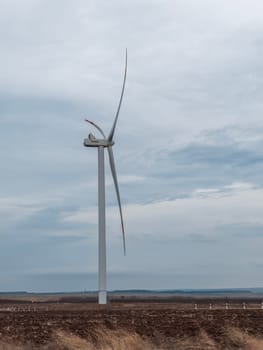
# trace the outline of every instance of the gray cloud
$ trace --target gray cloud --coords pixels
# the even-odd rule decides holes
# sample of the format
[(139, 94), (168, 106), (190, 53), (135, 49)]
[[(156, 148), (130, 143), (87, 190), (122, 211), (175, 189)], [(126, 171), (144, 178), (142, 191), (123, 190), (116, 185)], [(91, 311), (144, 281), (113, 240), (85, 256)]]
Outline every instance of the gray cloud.
[[(258, 137), (257, 136), (261, 129), (255, 127), (249, 131), (235, 126), (229, 126), (229, 128), (218, 129), (198, 135), (197, 139), (185, 146), (174, 149), (167, 149), (163, 148), (146, 150), (136, 158), (136, 154), (131, 155), (125, 159), (121, 159), (120, 163), (122, 171), (130, 170), (135, 172), (136, 175), (145, 177), (144, 181), (135, 184), (136, 186), (132, 184), (123, 184), (124, 200), (126, 202), (132, 201), (145, 203), (156, 200), (181, 198), (191, 196), (193, 191), (198, 188), (206, 188), (221, 187), (221, 191), (227, 191), (223, 186), (229, 185), (235, 182), (248, 182), (258, 186), (262, 186), (263, 154), (261, 151), (263, 144), (262, 136)], [(133, 163), (139, 167), (134, 171)], [(125, 193), (130, 194), (130, 198), (125, 197)], [(128, 189), (132, 187), (136, 187), (133, 191)], [(114, 198), (113, 192), (110, 198)]]
[(248, 223), (246, 224), (242, 223), (238, 223), (236, 224), (228, 225), (220, 227), (219, 228), (219, 232), (220, 230), (222, 234), (223, 233), (228, 236), (230, 235), (235, 237), (235, 239), (244, 239), (251, 240), (261, 238), (259, 239), (263, 238), (263, 225), (260, 223)]
[[(107, 182), (109, 267), (112, 272), (110, 288), (161, 288), (256, 285), (260, 275), (251, 267), (261, 263), (261, 253), (257, 246), (261, 239), (260, 204), (262, 200), (262, 101), (262, 1), (254, 0), (250, 3), (237, 1), (180, 0), (164, 2), (144, 0), (123, 3), (119, 0), (90, 2), (56, 1), (51, 3), (28, 0), (21, 2), (15, 0), (1, 4), (0, 125), (1, 188), (0, 193), (1, 241), (1, 289), (61, 290), (96, 288), (95, 277), (85, 278), (85, 274), (97, 269), (96, 207), (97, 203), (97, 156), (95, 151), (83, 148), (82, 143), (91, 128), (83, 122), (84, 116), (94, 120), (108, 132), (115, 114), (121, 86), (125, 46), (129, 51), (127, 87), (116, 135), (115, 155), (119, 178), (129, 180), (119, 182), (128, 229), (127, 234), (129, 257), (123, 262), (115, 193), (107, 166)], [(62, 278), (47, 277), (55, 271), (62, 274)], [(155, 268), (157, 277), (144, 277)], [(32, 269), (33, 265), (41, 276), (38, 280)], [(242, 282), (238, 269), (245, 271)], [(223, 256), (226, 265), (219, 266)], [(196, 272), (195, 265), (204, 270)], [(237, 246), (234, 252), (228, 246)], [(119, 272), (120, 261), (124, 271)], [(170, 269), (171, 273), (166, 276), (164, 272)], [(242, 261), (246, 247), (246, 258)]]

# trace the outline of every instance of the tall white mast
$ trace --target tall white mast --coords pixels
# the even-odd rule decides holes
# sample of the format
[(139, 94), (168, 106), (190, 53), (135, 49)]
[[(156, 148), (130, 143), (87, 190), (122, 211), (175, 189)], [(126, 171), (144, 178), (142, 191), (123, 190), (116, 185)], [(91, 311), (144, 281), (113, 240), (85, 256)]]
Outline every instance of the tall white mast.
[(99, 145), (98, 150), (98, 232), (98, 243), (99, 248), (98, 253), (99, 275), (98, 296), (98, 304), (107, 304), (107, 292), (106, 269), (106, 227), (105, 222), (106, 224), (105, 211), (105, 180), (104, 157), (104, 147)]

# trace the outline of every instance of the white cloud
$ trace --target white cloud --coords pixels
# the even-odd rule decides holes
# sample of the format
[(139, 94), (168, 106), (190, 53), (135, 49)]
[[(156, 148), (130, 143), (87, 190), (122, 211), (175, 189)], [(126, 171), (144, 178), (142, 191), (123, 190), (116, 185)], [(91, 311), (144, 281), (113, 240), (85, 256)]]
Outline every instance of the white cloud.
[[(198, 195), (190, 198), (179, 199), (172, 201), (164, 201), (142, 205), (128, 205), (123, 207), (126, 226), (127, 236), (142, 236), (146, 235), (150, 238), (158, 237), (164, 240), (167, 238), (172, 239), (182, 238), (195, 235), (204, 235), (208, 237), (217, 237), (218, 233), (218, 228), (225, 225), (246, 224), (263, 224), (262, 214), (263, 206), (263, 190), (254, 188), (251, 184), (234, 184), (226, 187), (231, 189), (227, 196), (221, 195), (217, 195), (217, 189), (209, 189), (202, 192), (197, 191)], [(97, 208), (84, 208), (65, 217), (65, 221), (77, 223), (90, 223), (97, 224)], [(107, 210), (107, 227), (111, 236), (119, 237), (120, 225), (119, 213), (117, 207), (109, 207)]]
[(98, 219), (97, 212), (97, 208), (91, 207), (87, 208), (84, 208), (76, 212), (71, 213), (65, 216), (64, 219), (65, 222), (78, 223), (84, 223), (97, 224)]
[(233, 193), (237, 193), (243, 191), (247, 191), (256, 188), (256, 186), (250, 183), (236, 182), (234, 182), (234, 183), (230, 185), (226, 185), (219, 188), (210, 188), (198, 189), (194, 190), (193, 195), (193, 197), (201, 198), (208, 197), (212, 197), (217, 198), (224, 197), (227, 195), (233, 195)]
[[(236, 190), (230, 195), (226, 197), (223, 196), (217, 197), (192, 198), (178, 199), (174, 201), (163, 202), (145, 205), (129, 206), (125, 209), (127, 224), (127, 231), (137, 235), (146, 234), (150, 237), (161, 235), (162, 239), (167, 236), (175, 238), (178, 237), (184, 237), (189, 234), (193, 235), (202, 233), (207, 236), (216, 236), (218, 227), (223, 225), (242, 224), (263, 224), (262, 214), (263, 204), (263, 190), (247, 188), (245, 191), (242, 187), (241, 191)], [(114, 221), (116, 228), (116, 218)]]

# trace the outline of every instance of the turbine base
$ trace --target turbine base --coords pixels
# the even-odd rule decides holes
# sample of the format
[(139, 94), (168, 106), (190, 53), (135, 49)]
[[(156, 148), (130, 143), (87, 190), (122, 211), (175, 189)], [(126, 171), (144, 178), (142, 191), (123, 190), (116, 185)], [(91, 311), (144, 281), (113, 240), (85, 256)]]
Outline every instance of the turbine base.
[(107, 291), (99, 291), (98, 294), (98, 303), (101, 304), (107, 304)]

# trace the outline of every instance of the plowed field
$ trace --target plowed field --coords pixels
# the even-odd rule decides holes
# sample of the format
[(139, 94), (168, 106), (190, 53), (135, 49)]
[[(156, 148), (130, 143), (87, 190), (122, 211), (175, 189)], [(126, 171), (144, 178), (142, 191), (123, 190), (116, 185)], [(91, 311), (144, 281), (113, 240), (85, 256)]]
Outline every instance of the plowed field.
[(144, 303), (138, 304), (123, 303), (101, 306), (91, 303), (22, 303), (1, 303), (0, 308), (0, 339), (8, 339), (18, 343), (46, 344), (50, 341), (55, 331), (63, 331), (91, 341), (96, 342), (96, 328), (106, 328), (112, 330), (121, 329), (130, 332), (139, 334), (143, 339), (149, 339), (154, 345), (172, 343), (175, 339), (199, 336), (200, 332), (204, 332), (212, 339), (224, 347), (224, 336), (226, 329), (238, 328), (248, 334), (260, 337), (263, 333), (263, 310), (255, 304), (247, 304), (246, 309), (242, 309), (242, 304), (228, 309), (224, 308), (226, 304), (219, 304), (210, 310), (208, 304), (203, 304), (196, 310), (193, 303), (186, 304), (170, 303)]

